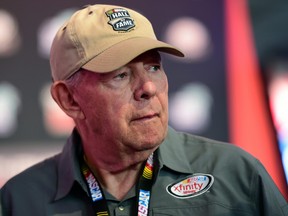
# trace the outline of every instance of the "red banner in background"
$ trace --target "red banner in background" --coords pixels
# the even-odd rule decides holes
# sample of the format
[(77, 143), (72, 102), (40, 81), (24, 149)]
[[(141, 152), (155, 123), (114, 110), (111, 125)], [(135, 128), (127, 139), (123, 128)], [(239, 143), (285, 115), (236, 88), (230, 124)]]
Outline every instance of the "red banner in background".
[(288, 195), (287, 184), (285, 180), (283, 167), (277, 142), (269, 110), (269, 105), (266, 100), (265, 95), (265, 91), (261, 76), (257, 58), (247, 4), (246, 0), (226, 0), (226, 14), (225, 21), (226, 27), (227, 81), (228, 105), (229, 119), (230, 141), (249, 152), (261, 161), (277, 185), (284, 196), (288, 201)]

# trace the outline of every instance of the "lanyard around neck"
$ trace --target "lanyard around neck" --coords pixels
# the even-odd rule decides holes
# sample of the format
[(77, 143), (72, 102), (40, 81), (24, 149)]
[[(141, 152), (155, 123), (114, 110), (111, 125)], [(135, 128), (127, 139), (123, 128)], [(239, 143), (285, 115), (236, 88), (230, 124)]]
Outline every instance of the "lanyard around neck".
[[(138, 216), (147, 216), (148, 214), (151, 194), (151, 190), (153, 182), (153, 153), (148, 157), (148, 158), (139, 181), (137, 192), (138, 204)], [(83, 175), (86, 181), (88, 187), (91, 200), (93, 204), (94, 211), (97, 216), (109, 216), (109, 211), (107, 202), (104, 196), (103, 190), (95, 177), (88, 167), (86, 163), (83, 161), (81, 169)]]

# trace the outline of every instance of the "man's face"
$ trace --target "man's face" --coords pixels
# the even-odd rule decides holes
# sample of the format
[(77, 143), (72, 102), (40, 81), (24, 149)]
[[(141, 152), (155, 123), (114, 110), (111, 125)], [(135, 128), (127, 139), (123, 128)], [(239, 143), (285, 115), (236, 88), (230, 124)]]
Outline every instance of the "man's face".
[[(74, 97), (84, 113), (85, 119), (78, 122), (81, 131), (85, 127), (85, 134), (96, 139), (98, 144), (94, 147), (109, 148), (114, 148), (121, 151), (140, 151), (155, 148), (162, 142), (166, 135), (168, 123), (168, 84), (166, 75), (162, 67), (160, 56), (157, 51), (149, 51), (139, 56), (123, 67), (117, 70), (107, 73), (95, 73), (83, 70), (80, 81), (74, 94)], [(90, 143), (91, 147), (96, 143)]]

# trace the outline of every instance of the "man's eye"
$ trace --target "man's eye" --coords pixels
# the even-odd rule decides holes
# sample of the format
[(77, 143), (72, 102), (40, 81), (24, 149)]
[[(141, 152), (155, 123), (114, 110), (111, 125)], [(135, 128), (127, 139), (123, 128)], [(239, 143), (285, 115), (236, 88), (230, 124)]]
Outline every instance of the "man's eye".
[(161, 67), (158, 65), (154, 65), (149, 67), (149, 71), (155, 72), (159, 70), (160, 70)]
[(127, 77), (128, 74), (125, 72), (118, 74), (113, 78), (120, 79), (125, 79), (123, 78)]

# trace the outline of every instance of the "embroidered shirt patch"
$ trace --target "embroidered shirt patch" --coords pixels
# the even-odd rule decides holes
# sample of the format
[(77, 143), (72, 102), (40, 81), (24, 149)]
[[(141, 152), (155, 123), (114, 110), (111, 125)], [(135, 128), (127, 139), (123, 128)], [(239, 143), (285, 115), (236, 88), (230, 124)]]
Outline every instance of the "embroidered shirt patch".
[(177, 198), (183, 199), (190, 198), (201, 195), (202, 194), (208, 191), (208, 190), (212, 185), (214, 181), (214, 177), (212, 175), (208, 174), (197, 173), (192, 175), (188, 176), (181, 180), (171, 184), (166, 187), (167, 192), (171, 195)]

